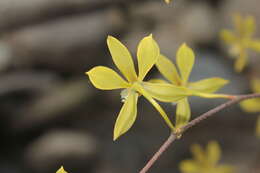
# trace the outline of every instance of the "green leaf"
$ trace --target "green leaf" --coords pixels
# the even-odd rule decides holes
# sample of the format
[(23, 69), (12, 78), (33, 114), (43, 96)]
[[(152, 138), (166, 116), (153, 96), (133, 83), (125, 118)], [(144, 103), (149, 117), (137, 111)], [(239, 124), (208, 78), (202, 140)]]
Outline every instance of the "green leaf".
[(122, 108), (121, 109), (116, 121), (114, 129), (114, 135), (113, 139), (115, 140), (119, 138), (122, 134), (126, 133), (132, 126), (134, 123), (136, 119), (137, 113), (137, 107), (138, 93), (137, 93), (133, 91), (129, 91), (128, 95), (126, 98)]
[(194, 51), (185, 44), (184, 44), (178, 49), (177, 54), (177, 64), (180, 71), (180, 72), (182, 79), (182, 83), (184, 86), (187, 82), (193, 67), (195, 59)]

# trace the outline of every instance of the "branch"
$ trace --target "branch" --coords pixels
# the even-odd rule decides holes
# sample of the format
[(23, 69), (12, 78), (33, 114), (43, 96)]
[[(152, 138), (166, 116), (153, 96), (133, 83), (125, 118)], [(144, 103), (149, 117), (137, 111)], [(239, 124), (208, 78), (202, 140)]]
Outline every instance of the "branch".
[(172, 132), (169, 137), (160, 148), (147, 163), (145, 166), (139, 173), (145, 173), (149, 170), (162, 154), (171, 144), (173, 142), (177, 139), (187, 130), (204, 120), (214, 115), (218, 112), (226, 108), (242, 101), (245, 100), (253, 98), (258, 98), (260, 97), (260, 93), (255, 93), (257, 94), (253, 94), (241, 95), (233, 96), (230, 100), (212, 109), (196, 118), (191, 121), (181, 128), (176, 132)]

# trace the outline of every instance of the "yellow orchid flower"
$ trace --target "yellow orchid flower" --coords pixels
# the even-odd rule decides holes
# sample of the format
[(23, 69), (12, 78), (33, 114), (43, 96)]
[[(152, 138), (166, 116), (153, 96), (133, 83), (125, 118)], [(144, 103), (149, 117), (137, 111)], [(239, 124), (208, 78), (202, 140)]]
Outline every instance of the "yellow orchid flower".
[(91, 82), (96, 88), (104, 90), (123, 89), (121, 93), (122, 99), (124, 103), (121, 109), (115, 124), (114, 131), (114, 140), (129, 130), (135, 121), (137, 114), (137, 106), (138, 96), (141, 95), (145, 97), (155, 108), (160, 114), (171, 129), (174, 130), (174, 127), (164, 110), (160, 106), (152, 97), (151, 94), (144, 88), (149, 88), (152, 93), (158, 98), (166, 100), (176, 101), (183, 98), (187, 96), (187, 93), (185, 88), (178, 87), (167, 84), (157, 84), (146, 82), (142, 82), (148, 72), (154, 65), (157, 61), (160, 54), (159, 48), (156, 42), (151, 35), (143, 38), (140, 42), (137, 49), (137, 53), (138, 69), (139, 74), (137, 76), (135, 69), (133, 61), (131, 56), (127, 48), (118, 40), (112, 36), (108, 36), (107, 40), (107, 44), (112, 57), (114, 63), (126, 79), (121, 78), (115, 71), (109, 68), (102, 66), (98, 66), (85, 73), (89, 76)]
[(62, 165), (61, 168), (55, 173), (67, 173), (64, 169)]
[[(178, 49), (176, 57), (178, 71), (175, 65), (166, 57), (162, 55), (160, 55), (156, 65), (161, 74), (171, 83), (174, 85), (184, 87), (189, 89), (190, 95), (198, 96), (202, 97), (211, 98), (217, 98), (221, 97), (226, 98), (229, 96), (217, 94), (211, 94), (218, 90), (222, 87), (228, 83), (228, 81), (224, 79), (215, 77), (201, 80), (196, 82), (188, 82), (189, 77), (195, 62), (195, 56), (193, 50), (184, 44)], [(176, 129), (184, 125), (190, 120), (191, 112), (189, 103), (187, 98), (180, 100), (177, 102), (176, 117)], [(152, 96), (158, 99), (158, 100), (167, 102), (167, 100), (163, 100), (154, 96), (151, 91)], [(163, 81), (153, 80), (151, 82), (163, 83)], [(179, 76), (178, 70), (180, 74)]]
[(165, 1), (168, 5), (172, 0), (165, 0)]
[[(249, 99), (241, 102), (240, 105), (243, 110), (250, 113), (260, 113), (260, 98), (252, 98), (254, 99)], [(260, 93), (260, 79), (253, 79), (251, 82), (251, 87), (254, 93)], [(259, 115), (256, 126), (256, 133), (257, 137), (259, 137), (260, 139), (260, 115)]]
[(220, 36), (221, 38), (224, 42), (225, 43), (230, 46), (229, 52), (232, 57), (236, 58), (235, 65), (234, 64), (235, 69), (237, 72), (241, 72), (246, 65), (248, 60), (248, 50), (250, 49), (255, 51), (260, 52), (260, 40), (258, 39), (254, 39), (253, 36), (255, 32), (256, 28), (255, 24), (255, 20), (253, 16), (247, 16), (243, 18), (239, 15), (234, 15), (233, 21), (234, 23), (234, 27), (235, 31), (224, 29), (220, 32)]
[(193, 160), (185, 160), (180, 163), (180, 169), (182, 173), (233, 173), (235, 168), (229, 165), (219, 165), (218, 163), (221, 157), (221, 150), (219, 145), (216, 141), (212, 141), (210, 142), (209, 142), (205, 151), (204, 152), (200, 145), (196, 144), (192, 145), (191, 150), (191, 151), (193, 155)]

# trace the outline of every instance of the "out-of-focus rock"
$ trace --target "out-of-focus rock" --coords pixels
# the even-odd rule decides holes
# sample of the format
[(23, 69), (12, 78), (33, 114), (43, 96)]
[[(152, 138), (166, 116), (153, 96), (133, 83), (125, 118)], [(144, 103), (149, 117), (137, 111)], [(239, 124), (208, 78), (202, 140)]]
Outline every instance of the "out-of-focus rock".
[[(252, 0), (248, 1), (240, 0), (232, 1), (234, 0), (225, 0), (222, 4), (220, 13), (219, 13), (221, 18), (220, 19), (223, 24), (228, 26), (232, 25), (232, 21), (231, 23), (232, 17), (233, 15), (239, 13), (237, 14), (246, 15), (251, 15), (255, 17), (259, 27), (258, 28), (260, 27), (260, 16), (259, 5), (259, 1), (257, 0)], [(260, 31), (258, 31), (258, 34), (260, 34)]]
[(22, 27), (31, 24), (43, 22), (50, 18), (55, 19), (55, 18), (64, 16), (64, 15), (84, 13), (95, 11), (102, 8), (109, 7), (123, 1), (115, 0), (98, 0), (100, 1), (92, 0), (23, 0), (23, 3), (19, 0), (0, 0), (0, 15), (1, 13), (0, 19), (1, 23), (0, 24), (0, 31), (9, 32), (10, 29), (14, 30), (18, 27)]
[(11, 50), (8, 44), (4, 43), (5, 42), (0, 42), (0, 71), (4, 70), (5, 69), (10, 65), (11, 61)]
[(125, 22), (122, 17), (120, 12), (116, 8), (111, 9), (89, 15), (84, 15), (61, 19), (57, 21), (53, 21), (25, 28), (9, 35), (6, 38), (10, 45), (13, 53), (13, 61), (15, 66), (21, 66), (36, 65), (47, 66), (51, 68), (84, 72), (83, 71), (88, 65), (92, 66), (97, 59), (101, 60), (102, 55), (108, 51), (104, 48), (106, 43), (105, 41), (108, 34), (115, 32), (119, 32), (123, 27)]
[(197, 43), (206, 43), (211, 42), (216, 37), (217, 33), (218, 23), (216, 23), (217, 16), (216, 16), (214, 11), (212, 11), (210, 7), (204, 3), (201, 2), (197, 4), (190, 4), (186, 2), (179, 2), (177, 0), (175, 5), (173, 6), (160, 5), (162, 4), (158, 2), (148, 2), (138, 7), (133, 8), (131, 12), (134, 23), (133, 23), (130, 31), (130, 35), (127, 35), (125, 40), (131, 43), (129, 48), (133, 49), (138, 42), (130, 40), (136, 40), (142, 36), (152, 33), (159, 44), (163, 53), (165, 53), (174, 56), (176, 50), (181, 44), (185, 42), (190, 45), (194, 45)]
[(0, 76), (0, 84), (1, 82), (0, 89), (0, 97), (3, 97), (13, 93), (16, 92), (16, 93), (24, 91), (30, 92), (39, 93), (45, 92), (55, 86), (60, 82), (60, 78), (56, 76), (56, 75), (52, 73), (44, 72), (38, 73), (40, 72), (31, 73), (28, 71), (20, 71), (18, 72), (11, 72), (7, 74)]
[(59, 130), (55, 130), (49, 132), (37, 139), (29, 145), (25, 151), (25, 162), (26, 166), (30, 168), (35, 172), (41, 173), (52, 172), (56, 169), (62, 165), (68, 168), (75, 169), (72, 171), (80, 173), (86, 172), (90, 172), (97, 163), (98, 159), (98, 144), (95, 138), (88, 134), (82, 132), (76, 131)]
[(87, 81), (83, 80), (76, 81), (72, 81), (65, 83), (61, 83), (44, 94), (37, 98), (32, 102), (28, 104), (22, 108), (18, 110), (16, 110), (18, 115), (14, 116), (12, 120), (12, 125), (15, 131), (19, 129), (19, 132), (33, 128), (38, 127), (46, 123), (54, 121), (59, 119), (62, 117), (69, 115), (74, 116), (75, 110), (84, 104), (85, 102), (93, 93), (89, 87), (88, 89)]

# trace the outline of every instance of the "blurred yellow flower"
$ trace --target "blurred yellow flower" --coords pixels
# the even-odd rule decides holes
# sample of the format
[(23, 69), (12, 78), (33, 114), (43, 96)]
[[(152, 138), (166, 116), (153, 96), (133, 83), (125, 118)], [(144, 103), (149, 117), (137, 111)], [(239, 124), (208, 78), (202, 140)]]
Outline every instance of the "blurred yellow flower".
[[(205, 79), (195, 82), (188, 82), (189, 77), (195, 62), (195, 56), (193, 50), (184, 43), (177, 51), (176, 59), (178, 70), (174, 64), (166, 57), (162, 55), (160, 55), (156, 65), (161, 74), (173, 85), (178, 86), (184, 87), (189, 89), (190, 95), (192, 95), (209, 98), (217, 98), (222, 97), (226, 98), (226, 95), (210, 94), (218, 90), (222, 87), (228, 83), (228, 81), (224, 79), (216, 77), (212, 78)], [(187, 98), (180, 100), (177, 102), (176, 117), (176, 129), (186, 124), (190, 120), (191, 112), (189, 103)], [(163, 83), (163, 81), (157, 80), (151, 80), (151, 82)], [(166, 101), (168, 100), (163, 100), (157, 97), (161, 101)], [(151, 92), (151, 93), (153, 97), (153, 93)]]
[(247, 16), (243, 18), (239, 15), (234, 15), (233, 21), (234, 23), (234, 27), (235, 31), (234, 31), (223, 29), (220, 34), (221, 39), (228, 45), (230, 46), (229, 52), (232, 57), (236, 58), (235, 65), (235, 69), (237, 72), (241, 72), (246, 65), (248, 60), (248, 49), (254, 50), (255, 51), (260, 52), (260, 40), (258, 39), (254, 39), (253, 36), (255, 32), (256, 29), (255, 20), (253, 16)]
[(150, 93), (144, 88), (149, 88), (154, 94), (155, 98), (166, 99), (171, 99), (172, 101), (176, 101), (183, 98), (187, 96), (187, 93), (185, 88), (173, 86), (169, 84), (157, 84), (146, 82), (142, 82), (148, 72), (154, 65), (157, 61), (160, 54), (159, 48), (156, 42), (151, 35), (143, 38), (140, 42), (137, 49), (137, 53), (138, 69), (139, 74), (137, 76), (135, 69), (133, 61), (131, 56), (127, 48), (118, 40), (112, 36), (108, 36), (107, 40), (107, 44), (112, 57), (114, 63), (126, 79), (121, 78), (115, 71), (109, 68), (102, 66), (98, 66), (85, 73), (89, 76), (91, 82), (96, 88), (104, 90), (123, 89), (121, 93), (122, 100), (124, 103), (121, 109), (115, 124), (114, 131), (114, 140), (129, 130), (135, 121), (137, 113), (137, 103), (139, 95), (143, 95), (156, 109), (160, 114), (171, 129), (174, 130), (174, 127), (164, 110), (160, 106), (152, 97)]
[[(247, 112), (253, 113), (257, 113), (258, 112), (260, 113), (260, 102), (260, 98), (252, 98), (254, 99), (249, 99), (241, 102), (240, 105), (243, 110)], [(260, 93), (260, 79), (255, 79), (251, 80), (251, 87), (254, 93)], [(256, 133), (259, 138), (260, 136), (260, 115), (259, 116), (257, 122), (256, 129)]]
[(219, 145), (216, 141), (213, 141), (209, 142), (204, 152), (200, 145), (196, 144), (192, 145), (191, 150), (191, 151), (193, 155), (193, 160), (185, 160), (181, 162), (179, 166), (182, 173), (233, 173), (235, 168), (229, 165), (218, 164), (219, 161), (221, 157), (221, 150)]
[(61, 168), (55, 173), (67, 173), (64, 169), (62, 165)]
[(165, 0), (165, 1), (168, 5), (172, 0)]

